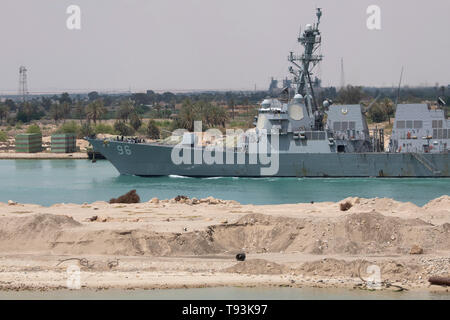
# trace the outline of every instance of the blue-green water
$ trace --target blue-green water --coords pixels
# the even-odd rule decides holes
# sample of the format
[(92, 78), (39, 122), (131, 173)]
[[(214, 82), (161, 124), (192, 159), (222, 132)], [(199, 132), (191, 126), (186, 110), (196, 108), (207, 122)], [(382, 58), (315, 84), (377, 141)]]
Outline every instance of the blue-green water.
[(165, 199), (181, 195), (200, 198), (210, 196), (223, 199), (234, 200), (242, 203), (265, 204), (295, 203), (300, 202), (338, 201), (349, 196), (355, 196), (368, 198), (379, 197), (389, 197), (401, 201), (410, 201), (418, 205), (422, 205), (435, 198), (450, 193), (450, 179), (420, 179), (404, 178), (400, 179), (354, 178), (225, 178), (149, 177), (120, 176), (113, 166), (107, 161), (98, 161), (94, 163), (87, 160), (0, 160), (0, 201), (5, 202), (11, 199), (23, 203), (34, 203), (45, 205), (63, 202), (68, 203), (80, 203), (107, 200), (125, 193), (132, 189), (136, 189), (142, 200), (146, 201), (153, 197)]

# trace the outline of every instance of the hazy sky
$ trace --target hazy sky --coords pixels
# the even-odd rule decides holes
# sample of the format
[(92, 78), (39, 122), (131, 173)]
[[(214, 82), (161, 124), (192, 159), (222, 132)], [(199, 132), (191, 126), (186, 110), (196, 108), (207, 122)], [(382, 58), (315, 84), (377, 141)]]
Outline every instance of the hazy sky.
[[(401, 67), (405, 67), (404, 84), (413, 85), (438, 83), (442, 85), (450, 83), (450, 1), (444, 0), (198, 0), (0, 0), (0, 93), (14, 93), (18, 91), (19, 65), (28, 67), (28, 86), (30, 92), (50, 92), (90, 90), (138, 90), (240, 89), (267, 88), (271, 75), (280, 78), (288, 75), (287, 52), (300, 49), (296, 41), (299, 27), (315, 21), (315, 6), (323, 7), (321, 27), (323, 42), (322, 52), (324, 59), (318, 71), (324, 85), (340, 85), (340, 58), (344, 57), (345, 79), (347, 84), (389, 86), (398, 83)], [(366, 9), (371, 3), (381, 7), (381, 30), (371, 31), (366, 28)], [(81, 7), (81, 30), (68, 30), (66, 9), (71, 3)]]

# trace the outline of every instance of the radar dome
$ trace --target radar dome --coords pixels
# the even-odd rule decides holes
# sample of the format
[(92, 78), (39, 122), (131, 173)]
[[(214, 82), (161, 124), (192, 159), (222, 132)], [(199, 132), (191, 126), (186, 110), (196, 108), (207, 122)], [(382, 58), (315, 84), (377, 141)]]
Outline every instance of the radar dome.
[(307, 31), (311, 31), (312, 29), (312, 25), (311, 24), (307, 24), (305, 27), (305, 28)]
[(271, 101), (268, 99), (264, 99), (261, 104), (263, 107), (267, 107), (271, 105)]
[(323, 106), (326, 108), (328, 108), (330, 104), (328, 100), (324, 100), (323, 102)]
[(303, 96), (302, 95), (297, 93), (298, 94), (295, 94), (294, 98), (295, 100), (299, 100), (303, 99)]

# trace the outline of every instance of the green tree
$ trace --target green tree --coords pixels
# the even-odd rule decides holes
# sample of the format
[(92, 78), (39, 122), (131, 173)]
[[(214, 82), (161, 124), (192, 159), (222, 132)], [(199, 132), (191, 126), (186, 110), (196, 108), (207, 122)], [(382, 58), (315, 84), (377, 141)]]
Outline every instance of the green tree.
[(186, 129), (189, 131), (194, 131), (194, 121), (202, 120), (202, 106), (197, 103), (193, 103), (190, 99), (186, 99), (183, 103), (177, 120), (176, 126), (182, 128)]
[(30, 134), (37, 133), (41, 133), (41, 130), (39, 126), (35, 124), (30, 125), (27, 129), (26, 132), (27, 133), (32, 133)]
[(63, 102), (61, 105), (61, 117), (63, 121), (64, 123), (66, 119), (70, 117), (71, 109), (71, 105), (67, 102)]
[(232, 113), (232, 119), (236, 118), (235, 117), (235, 102), (233, 98), (231, 98), (229, 102), (229, 107), (231, 107)]
[(119, 108), (116, 114), (116, 118), (124, 121), (128, 121), (128, 120), (133, 113), (135, 112), (134, 103), (129, 99), (127, 100), (123, 100), (120, 104)]
[(57, 103), (53, 103), (50, 108), (50, 116), (55, 122), (56, 125), (58, 121), (62, 119), (63, 115), (61, 104)]
[(134, 133), (134, 129), (127, 124), (127, 123), (123, 121), (117, 120), (114, 124), (114, 130), (119, 134), (123, 136), (129, 136), (133, 134)]
[(395, 107), (394, 103), (391, 99), (387, 98), (385, 98), (380, 104), (390, 124), (390, 120), (395, 114)]
[(5, 104), (1, 104), (0, 107), (0, 124), (2, 124), (3, 120), (6, 120), (8, 116), (9, 112), (9, 107)]
[(95, 133), (91, 125), (87, 122), (86, 122), (82, 124), (79, 130), (78, 138), (88, 137), (94, 135)]
[(88, 98), (90, 102), (94, 102), (94, 101), (99, 99), (100, 97), (98, 93), (99, 92), (93, 91), (88, 93)]
[(147, 124), (146, 133), (147, 137), (151, 139), (159, 139), (160, 137), (160, 131), (155, 121), (151, 119)]
[(97, 121), (98, 120), (99, 120), (105, 115), (107, 111), (103, 104), (103, 101), (100, 99), (98, 99), (94, 101), (90, 103), (89, 103), (86, 109), (86, 115), (88, 119), (88, 120), (92, 120), (96, 125)]
[(60, 99), (59, 97), (59, 101), (62, 105), (64, 103), (68, 103), (69, 105), (72, 104), (72, 100), (67, 92), (63, 92), (65, 93), (62, 93)]
[(348, 85), (347, 87), (343, 88), (339, 91), (338, 96), (337, 98), (340, 103), (347, 104), (359, 104), (362, 99), (363, 99), (364, 95), (363, 90), (362, 92), (362, 87), (358, 86), (354, 86)]
[(8, 136), (7, 135), (4, 131), (0, 130), (0, 141), (2, 142), (6, 142), (8, 140)]
[(74, 111), (75, 117), (76, 117), (80, 120), (80, 124), (82, 124), (82, 118), (83, 120), (86, 116), (86, 112), (85, 107), (81, 101), (78, 101), (75, 106)]
[(57, 130), (56, 132), (59, 133), (67, 133), (78, 134), (80, 130), (80, 125), (79, 125), (74, 121), (68, 121), (60, 126)]
[(213, 127), (220, 126), (224, 127), (227, 120), (228, 120), (228, 116), (225, 108), (206, 102), (202, 100), (194, 103), (190, 100), (185, 100), (183, 104), (177, 119), (173, 126), (186, 129), (189, 131), (194, 131), (194, 121), (203, 121), (203, 129), (207, 129), (209, 127)]
[(133, 112), (130, 117), (130, 125), (135, 129), (133, 130), (137, 130), (141, 127), (142, 123), (141, 119), (137, 113), (135, 112)]
[(375, 103), (370, 109), (368, 112), (368, 117), (374, 122), (379, 123), (385, 121), (387, 117), (387, 114), (386, 114), (384, 109), (383, 108), (379, 103)]

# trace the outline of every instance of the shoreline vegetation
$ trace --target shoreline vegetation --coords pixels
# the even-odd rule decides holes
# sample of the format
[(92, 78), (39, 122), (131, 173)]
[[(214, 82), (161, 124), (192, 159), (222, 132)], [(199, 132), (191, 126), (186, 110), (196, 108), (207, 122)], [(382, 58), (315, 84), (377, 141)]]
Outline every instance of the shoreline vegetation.
[[(386, 198), (349, 198), (336, 202), (303, 203), (276, 205), (243, 205), (235, 201), (215, 199), (211, 197), (200, 199), (179, 196), (173, 199), (163, 200), (155, 198), (138, 203), (109, 203), (101, 201), (81, 204), (60, 203), (47, 207), (34, 204), (21, 204), (11, 200), (0, 205), (0, 290), (42, 290), (67, 289), (68, 267), (74, 265), (80, 268), (81, 289), (129, 289), (194, 288), (232, 286), (245, 287), (295, 287), (342, 288), (370, 290), (371, 270), (379, 270), (382, 291), (427, 290), (448, 293), (448, 287), (430, 286), (429, 277), (450, 277), (450, 196), (446, 195), (429, 202), (421, 207), (408, 202), (401, 202)], [(236, 261), (236, 253), (246, 253), (246, 261)]]
[[(271, 87), (270, 91), (238, 92), (223, 92), (157, 93), (151, 90), (145, 92), (115, 95), (103, 94), (93, 91), (86, 94), (71, 94), (64, 92), (59, 95), (36, 95), (27, 98), (15, 96), (0, 98), (0, 152), (13, 152), (15, 148), (15, 135), (26, 133), (42, 133), (43, 151), (50, 150), (50, 135), (55, 134), (75, 134), (78, 139), (76, 145), (79, 152), (85, 151), (87, 145), (82, 138), (93, 134), (115, 136), (136, 136), (142, 139), (158, 140), (168, 138), (175, 129), (185, 129), (192, 132), (194, 121), (202, 120), (204, 129), (215, 128), (224, 132), (228, 129), (238, 129), (246, 130), (254, 127), (254, 121), (262, 100), (268, 96), (278, 96), (282, 91)], [(372, 88), (349, 85), (339, 90), (333, 87), (326, 88), (318, 87), (316, 92), (319, 102), (329, 98), (339, 104), (360, 104), (371, 107), (367, 115), (370, 127), (383, 128), (387, 145), (392, 131), (392, 119), (395, 113), (396, 92), (389, 88)], [(436, 88), (404, 88), (405, 93), (399, 102), (404, 103), (427, 103), (433, 108), (437, 108), (435, 100)], [(445, 95), (445, 88), (441, 87), (445, 102), (450, 100)], [(448, 104), (442, 108), (449, 109)], [(41, 158), (41, 155), (30, 158)], [(16, 158), (23, 158), (21, 154)]]

